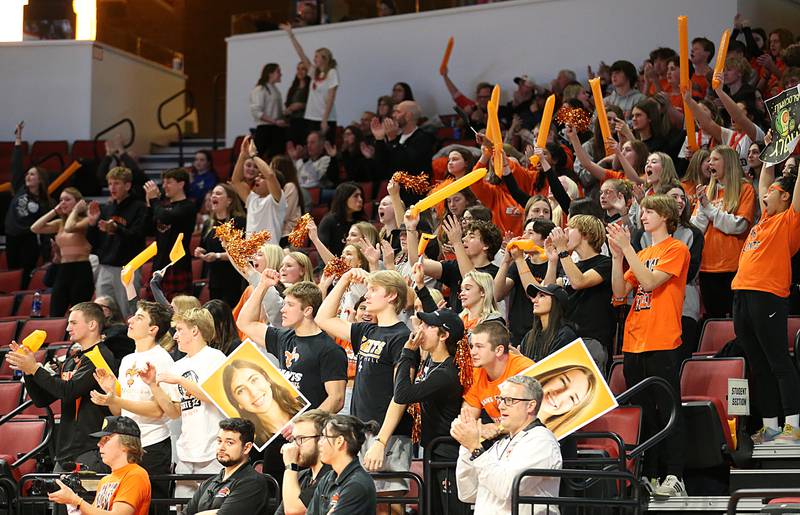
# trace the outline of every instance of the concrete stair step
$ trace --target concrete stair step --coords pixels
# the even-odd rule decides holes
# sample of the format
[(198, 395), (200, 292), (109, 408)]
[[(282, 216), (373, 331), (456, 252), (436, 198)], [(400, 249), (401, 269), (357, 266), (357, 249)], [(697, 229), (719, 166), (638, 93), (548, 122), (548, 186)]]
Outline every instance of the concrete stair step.
[[(679, 497), (659, 502), (651, 501), (648, 506), (648, 512), (691, 513), (726, 513), (729, 497), (727, 496), (689, 496), (687, 497)], [(745, 498), (740, 500), (737, 506), (737, 513), (759, 513), (764, 505), (760, 499)]]

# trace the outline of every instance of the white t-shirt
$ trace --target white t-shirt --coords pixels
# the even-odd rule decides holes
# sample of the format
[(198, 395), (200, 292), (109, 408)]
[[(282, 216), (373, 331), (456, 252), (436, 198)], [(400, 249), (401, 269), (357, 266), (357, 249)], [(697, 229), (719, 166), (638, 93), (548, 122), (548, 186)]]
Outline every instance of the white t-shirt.
[(281, 94), (277, 87), (270, 83), (266, 87), (259, 85), (254, 88), (250, 94), (250, 108), (251, 114), (256, 125), (268, 124), (260, 118), (265, 115), (272, 120), (280, 119), (283, 115), (283, 103)]
[[(747, 134), (735, 131), (728, 128), (722, 127), (721, 130), (722, 134), (723, 144), (730, 146), (739, 154), (741, 164), (743, 168), (747, 168), (747, 157), (749, 149), (753, 142)], [(760, 127), (756, 127), (757, 131), (757, 141), (763, 141), (765, 135)]]
[[(311, 80), (304, 118), (308, 120), (321, 121), (325, 112), (326, 101), (329, 89), (339, 86), (339, 79), (337, 70), (335, 68), (328, 71), (324, 80), (314, 80), (316, 71), (313, 67), (309, 72)], [(335, 102), (328, 116), (328, 122), (336, 120)]]
[[(155, 345), (152, 349), (142, 352), (134, 352), (123, 357), (119, 369), (119, 380), (121, 387), (121, 398), (136, 401), (153, 401), (153, 396), (148, 385), (143, 382), (138, 373), (146, 368), (146, 364), (150, 363), (155, 368), (157, 373), (170, 371), (174, 365), (174, 361), (167, 351), (159, 345)], [(169, 418), (165, 415), (160, 418), (145, 417), (123, 409), (121, 415), (129, 417), (137, 423), (140, 429), (142, 446), (146, 447), (163, 441), (170, 436), (170, 431), (167, 425)], [(176, 386), (164, 383), (160, 387), (173, 399), (177, 400), (178, 396)]]
[[(180, 401), (182, 430), (176, 446), (178, 458), (182, 461), (194, 463), (212, 461), (216, 456), (216, 438), (219, 428), (219, 422), (225, 417), (214, 404), (200, 401), (191, 395), (179, 386), (177, 389)], [(206, 346), (192, 357), (186, 356), (175, 363), (171, 372), (199, 384), (211, 375), (225, 359), (225, 355), (219, 350)]]
[(286, 202), (285, 197), (281, 194), (281, 200), (277, 203), (270, 193), (265, 197), (261, 197), (253, 192), (250, 192), (247, 198), (246, 205), (247, 212), (246, 223), (246, 232), (249, 234), (260, 231), (265, 230), (269, 231), (271, 238), (270, 243), (278, 244), (282, 234), (283, 222), (286, 212)]

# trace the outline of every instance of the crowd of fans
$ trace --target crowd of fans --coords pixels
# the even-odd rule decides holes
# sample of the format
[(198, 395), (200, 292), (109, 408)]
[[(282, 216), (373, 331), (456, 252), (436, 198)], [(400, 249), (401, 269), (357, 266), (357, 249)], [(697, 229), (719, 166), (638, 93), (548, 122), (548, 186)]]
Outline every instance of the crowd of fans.
[[(703, 36), (691, 41), (691, 90), (679, 90), (680, 62), (672, 48), (656, 48), (639, 68), (624, 59), (598, 68), (612, 137), (603, 141), (597, 120), (588, 128), (553, 123), (544, 148), (534, 147), (547, 95), (592, 117), (595, 104), (573, 70), (563, 70), (545, 87), (519, 75), (510, 101), (498, 109), (505, 144), (495, 148), (484, 135), (492, 86), (481, 81), (470, 99), (442, 69), (444, 85), (465, 116), (446, 122), (422, 112), (408, 83), (399, 82), (358, 120), (338, 131), (335, 103), (339, 80), (333, 52), (322, 47), (309, 59), (288, 23), (283, 26), (301, 59), (285, 99), (278, 89), (281, 67), (267, 63), (249, 99), (255, 127), (241, 144), (230, 182), (218, 182), (209, 152), (197, 152), (192, 168), (165, 171), (160, 185), (145, 179), (136, 161), (111, 142), (102, 165), (111, 198), (100, 206), (69, 186), (50, 199), (43, 169), (22, 169), (22, 123), (15, 130), (13, 200), (6, 218), (7, 264), (31, 274), (30, 257), (52, 248), (52, 317), (68, 316), (69, 337), (79, 347), (54, 369), (38, 364), (31, 353), (11, 352), (6, 359), (22, 375), (31, 398), (41, 407), (60, 399), (63, 411), (54, 461), (57, 472), (76, 462), (124, 483), (143, 483), (140, 466), (150, 475), (170, 472), (219, 474), (202, 485), (181, 481), (175, 495), (191, 498), (187, 512), (256, 505), (263, 483), (246, 462), (255, 440), (284, 430), (263, 452), (264, 468), (282, 482), (284, 513), (375, 513), (376, 497), (405, 493), (404, 479), (372, 480), (366, 471), (407, 471), (416, 452), (437, 437), (451, 435), (456, 443), (437, 446), (435, 457), (456, 462), (454, 469), (435, 471), (435, 513), (469, 513), (469, 502), (482, 512), (509, 513), (512, 479), (525, 468), (559, 468), (576, 450), (558, 442), (543, 422), (556, 421), (584, 399), (566, 383), (557, 388), (515, 375), (581, 336), (604, 374), (617, 354), (624, 354), (624, 376), (629, 387), (650, 376), (663, 377), (678, 393), (680, 363), (695, 351), (704, 318), (733, 317), (738, 351), (751, 369), (754, 411), (761, 419), (755, 442), (799, 443), (800, 379), (787, 351), (786, 318), (800, 311), (795, 253), (800, 247), (800, 192), (795, 155), (776, 167), (759, 161), (759, 154), (771, 137), (763, 99), (800, 83), (800, 45), (786, 28), (765, 33), (737, 15), (720, 86), (712, 87), (715, 45)], [(243, 418), (226, 420), (198, 385), (246, 338), (255, 342), (309, 401), (312, 409), (287, 426), (272, 427), (257, 408), (265, 401), (243, 390), (227, 392)], [(685, 495), (683, 423), (679, 412), (675, 432), (645, 456), (644, 480), (658, 499)], [(478, 168), (487, 168), (486, 177), (420, 214), (409, 208), (423, 196), (392, 179), (395, 171), (429, 178), (436, 190)], [(213, 229), (228, 222), (250, 233), (267, 229), (272, 237), (243, 268), (232, 260)], [(145, 248), (148, 236), (159, 244), (150, 288), (135, 273), (132, 286), (147, 298), (129, 301), (120, 268)], [(641, 400), (645, 436), (659, 430), (669, 417), (668, 398), (656, 395)], [(305, 247), (292, 248), (288, 237), (306, 211), (325, 216), (308, 223), (308, 241), (321, 262), (315, 269)], [(201, 306), (192, 285), (192, 258), (203, 260), (212, 300)], [(558, 479), (528, 478), (521, 484), (525, 495), (558, 496)], [(691, 109), (698, 126), (699, 150), (688, 148), (683, 108)], [(115, 497), (139, 513), (147, 489)], [(83, 357), (97, 347), (116, 375), (100, 369)], [(181, 234), (186, 255), (168, 268), (172, 245)], [(437, 131), (445, 126), (462, 135), (438, 149)], [(51, 499), (86, 506), (65, 486)], [(268, 408), (284, 416), (290, 410), (274, 392)], [(167, 484), (152, 483), (153, 497), (167, 497)], [(541, 252), (507, 244), (531, 239)], [(102, 484), (94, 506), (109, 509)], [(369, 198), (387, 180), (385, 197)], [(201, 244), (190, 253), (191, 236), (198, 234)], [(338, 275), (331, 262), (348, 269)]]

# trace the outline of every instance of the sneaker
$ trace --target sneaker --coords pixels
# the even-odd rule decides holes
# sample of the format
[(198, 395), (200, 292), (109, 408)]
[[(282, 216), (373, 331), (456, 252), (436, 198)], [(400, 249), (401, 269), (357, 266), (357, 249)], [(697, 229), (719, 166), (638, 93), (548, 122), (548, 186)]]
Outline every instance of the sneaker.
[(643, 486), (651, 498), (655, 495), (655, 491), (659, 486), (659, 482), (657, 478), (650, 478), (649, 480), (647, 476), (642, 476), (641, 481)]
[(775, 444), (792, 445), (800, 444), (800, 431), (787, 423), (784, 425), (783, 430), (776, 435), (773, 440)]
[(687, 495), (684, 483), (681, 479), (679, 479), (674, 475), (668, 475), (665, 479), (654, 491), (654, 496), (656, 500), (664, 501), (672, 497), (686, 497)]
[(758, 445), (773, 442), (777, 437), (783, 433), (780, 429), (775, 429), (765, 426), (764, 425), (757, 433), (751, 437), (754, 444)]

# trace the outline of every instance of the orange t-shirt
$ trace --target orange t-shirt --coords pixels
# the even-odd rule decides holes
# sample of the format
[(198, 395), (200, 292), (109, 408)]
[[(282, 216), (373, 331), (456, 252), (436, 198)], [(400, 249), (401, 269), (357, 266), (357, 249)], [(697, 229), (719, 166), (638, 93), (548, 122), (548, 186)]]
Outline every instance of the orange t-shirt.
[(625, 323), (623, 346), (623, 352), (636, 353), (674, 349), (681, 345), (681, 318), (691, 252), (684, 243), (669, 236), (664, 241), (644, 249), (637, 254), (638, 258), (651, 271), (661, 271), (672, 275), (667, 281), (653, 291), (645, 291), (639, 284), (632, 270), (628, 270), (623, 277), (636, 289), (636, 294)]
[(347, 374), (347, 379), (351, 380), (355, 378), (356, 372), (357, 357), (354, 352), (352, 345), (350, 341), (338, 338), (335, 339), (336, 344), (343, 348), (346, 353), (348, 361)]
[(697, 100), (704, 99), (707, 95), (707, 91), (709, 86), (709, 82), (707, 76), (696, 73), (691, 77), (690, 81), (692, 84), (692, 96)]
[(752, 227), (739, 257), (739, 268), (731, 286), (733, 290), (752, 290), (768, 292), (780, 297), (789, 297), (792, 271), (791, 258), (800, 248), (800, 214), (790, 206), (786, 211), (768, 217), (765, 212), (758, 224)]
[(610, 169), (604, 169), (605, 174), (602, 183), (608, 180), (617, 179), (617, 180), (626, 178), (624, 171), (618, 171)]
[(509, 354), (509, 359), (505, 371), (495, 380), (491, 381), (483, 368), (474, 368), (473, 373), (473, 382), (470, 388), (464, 395), (464, 401), (471, 406), (477, 408), (482, 408), (495, 420), (499, 419), (500, 413), (497, 405), (494, 396), (499, 394), (499, 385), (508, 378), (518, 374), (533, 365), (533, 361), (524, 356), (516, 354)]
[(523, 225), (524, 209), (517, 203), (504, 185), (494, 185), (489, 183), (482, 179), (472, 184), (472, 191), (481, 203), (491, 211), (493, 216), (493, 222), (500, 230), (503, 235), (507, 230), (516, 235), (521, 235), (523, 230)]
[[(669, 91), (670, 85), (666, 78), (658, 78), (659, 85), (661, 91)], [(656, 93), (655, 83), (654, 85), (652, 82), (648, 88), (647, 95), (650, 96), (654, 96)]]
[(518, 163), (514, 160), (509, 160), (509, 167), (515, 180), (522, 191), (531, 196), (541, 195), (547, 198), (549, 194), (549, 184), (544, 180), (543, 185), (540, 189), (534, 189), (539, 173), (537, 170), (527, 168)]
[[(738, 269), (739, 261), (739, 255), (749, 232), (746, 231), (738, 235), (725, 234), (715, 227), (710, 220), (706, 232), (705, 232), (700, 271), (705, 272), (734, 272)], [(743, 182), (737, 208), (734, 214), (747, 219), (751, 225), (754, 218), (755, 202), (754, 188), (749, 182)], [(723, 206), (724, 189), (718, 188), (714, 199), (709, 199), (712, 204), (722, 210)]]
[[(253, 287), (248, 285), (243, 292), (237, 305), (232, 309), (232, 313), (234, 320), (236, 320), (241, 310), (246, 302), (249, 298), (252, 293)], [(247, 336), (237, 328), (237, 333), (239, 334), (240, 340), (244, 340)]]
[(103, 510), (111, 511), (115, 502), (121, 502), (133, 507), (136, 515), (148, 515), (151, 498), (151, 486), (149, 477), (146, 471), (138, 464), (130, 463), (112, 472), (99, 481), (93, 505)]

